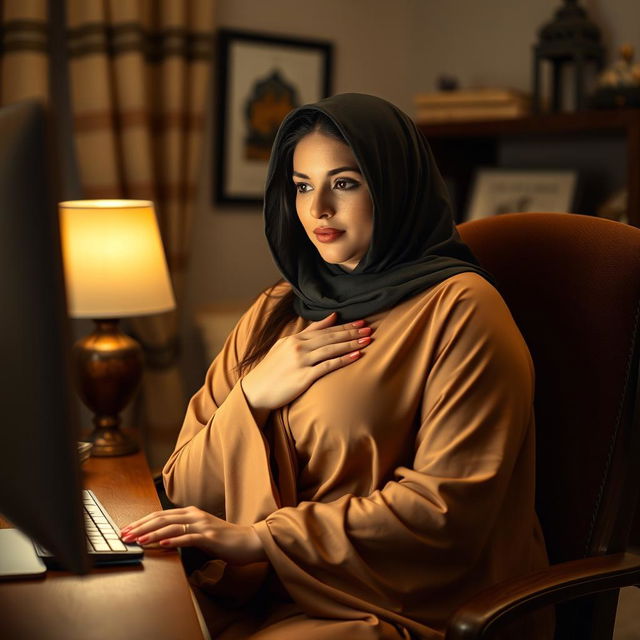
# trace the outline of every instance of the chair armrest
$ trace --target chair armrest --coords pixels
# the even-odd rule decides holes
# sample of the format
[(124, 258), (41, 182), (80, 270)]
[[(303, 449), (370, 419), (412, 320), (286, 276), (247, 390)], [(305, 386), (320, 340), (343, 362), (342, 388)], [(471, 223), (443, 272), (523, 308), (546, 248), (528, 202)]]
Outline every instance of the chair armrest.
[(449, 622), (446, 633), (446, 640), (473, 640), (490, 638), (499, 626), (529, 611), (594, 593), (640, 584), (640, 556), (628, 552), (588, 558), (553, 565), (549, 568), (499, 583), (479, 593), (457, 610)]

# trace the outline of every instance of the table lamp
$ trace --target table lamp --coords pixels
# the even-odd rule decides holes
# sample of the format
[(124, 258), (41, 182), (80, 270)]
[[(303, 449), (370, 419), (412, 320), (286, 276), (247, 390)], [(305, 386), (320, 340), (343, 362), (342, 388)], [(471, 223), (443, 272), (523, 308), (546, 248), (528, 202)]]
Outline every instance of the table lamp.
[(75, 381), (81, 398), (93, 413), (94, 428), (89, 438), (93, 443), (92, 456), (113, 456), (131, 453), (139, 449), (136, 441), (120, 430), (120, 412), (124, 409), (139, 385), (143, 369), (143, 354), (139, 343), (118, 329), (118, 318), (160, 313), (176, 308), (153, 203), (141, 200), (82, 200), (59, 203), (60, 224), (69, 315), (74, 318), (91, 318), (96, 324), (94, 332), (78, 341), (73, 348), (73, 365)]

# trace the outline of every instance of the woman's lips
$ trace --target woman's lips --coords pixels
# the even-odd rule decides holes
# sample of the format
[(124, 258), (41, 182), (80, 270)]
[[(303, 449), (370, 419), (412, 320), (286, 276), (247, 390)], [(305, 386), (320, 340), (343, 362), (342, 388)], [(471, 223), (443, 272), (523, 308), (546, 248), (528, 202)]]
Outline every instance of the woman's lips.
[(320, 228), (313, 231), (319, 241), (323, 243), (329, 243), (334, 241), (338, 239), (345, 231), (331, 228)]

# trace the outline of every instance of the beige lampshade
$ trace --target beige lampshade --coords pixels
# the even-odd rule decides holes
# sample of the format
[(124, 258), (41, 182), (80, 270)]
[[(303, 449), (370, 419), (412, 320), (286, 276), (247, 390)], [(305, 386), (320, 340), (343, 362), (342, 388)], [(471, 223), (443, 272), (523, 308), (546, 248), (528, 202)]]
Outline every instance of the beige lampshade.
[(174, 309), (175, 302), (153, 204), (150, 200), (83, 200), (61, 202), (59, 206), (62, 245), (69, 314), (77, 318), (114, 318), (158, 313)]

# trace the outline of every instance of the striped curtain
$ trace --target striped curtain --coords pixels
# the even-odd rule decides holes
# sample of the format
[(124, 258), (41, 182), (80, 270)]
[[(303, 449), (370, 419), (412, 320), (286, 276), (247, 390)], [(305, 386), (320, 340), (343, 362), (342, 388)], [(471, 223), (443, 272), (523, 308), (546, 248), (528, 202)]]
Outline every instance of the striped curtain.
[[(67, 33), (71, 102), (76, 153), (84, 197), (149, 199), (155, 203), (177, 299), (182, 297), (184, 277), (204, 123), (205, 96), (210, 74), (214, 0), (66, 0)], [(147, 362), (140, 402), (142, 408), (140, 420), (152, 469), (158, 469), (171, 451), (185, 410), (186, 401), (178, 366), (177, 313), (133, 320), (132, 327), (145, 348)]]
[(47, 0), (5, 0), (0, 5), (1, 18), (0, 33), (0, 104), (4, 105), (29, 98), (39, 98), (47, 102), (49, 98), (49, 36), (47, 6)]

